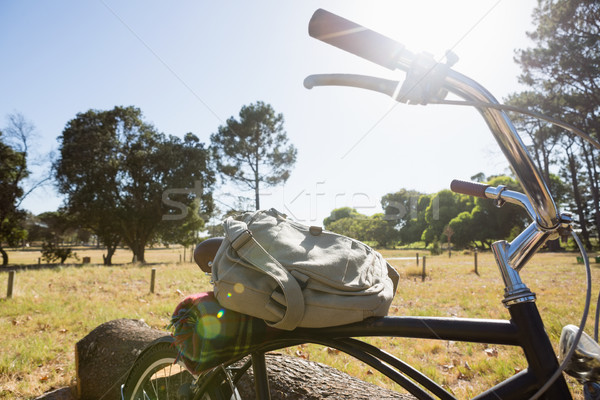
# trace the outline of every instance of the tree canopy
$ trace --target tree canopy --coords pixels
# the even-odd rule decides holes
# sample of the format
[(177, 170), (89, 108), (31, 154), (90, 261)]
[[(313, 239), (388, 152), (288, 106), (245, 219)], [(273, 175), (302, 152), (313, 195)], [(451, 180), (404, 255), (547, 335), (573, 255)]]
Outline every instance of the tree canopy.
[[(448, 225), (453, 232), (452, 239), (453, 243), (458, 247), (465, 247), (469, 245), (476, 245), (479, 243), (480, 248), (489, 247), (495, 240), (511, 239), (514, 234), (521, 231), (530, 220), (525, 210), (518, 206), (506, 203), (502, 208), (497, 208), (490, 199), (475, 198), (474, 206), (471, 210), (462, 212), (448, 222)], [(522, 191), (519, 184), (512, 178), (505, 176), (500, 176), (490, 179), (487, 183), (492, 186), (505, 185), (509, 190)]]
[(394, 229), (394, 221), (386, 218), (383, 213), (367, 216), (359, 213), (356, 209), (349, 207), (341, 207), (343, 208), (334, 209), (324, 221), (324, 225), (326, 229), (364, 242), (373, 242), (378, 246), (383, 247), (387, 247), (394, 244), (397, 240), (397, 230)]
[[(385, 232), (387, 236), (404, 244), (409, 244), (424, 241), (426, 246), (448, 240), (447, 236), (451, 234), (451, 243), (460, 248), (476, 245), (480, 247), (489, 247), (494, 240), (509, 239), (523, 228), (529, 219), (525, 211), (519, 207), (508, 204), (499, 209), (494, 206), (492, 200), (475, 198), (454, 193), (449, 190), (442, 190), (434, 194), (423, 194), (411, 190), (401, 189), (394, 193), (388, 193), (382, 197), (382, 208), (386, 211), (382, 218), (393, 223), (394, 230)], [(492, 186), (504, 185), (511, 190), (521, 191), (520, 186), (514, 179), (501, 175), (488, 178), (480, 172), (473, 177)], [(553, 177), (556, 187), (560, 190), (559, 185)], [(332, 215), (340, 210), (344, 209), (333, 210)]]
[(28, 175), (26, 159), (26, 154), (15, 150), (4, 142), (4, 135), (0, 132), (0, 168), (0, 254), (2, 254), (2, 264), (7, 265), (9, 260), (8, 255), (3, 247), (3, 242), (11, 246), (25, 237), (26, 232), (20, 228), (20, 223), (25, 217), (25, 213), (18, 208), (18, 204), (24, 193), (22, 186), (22, 182)]
[(8, 115), (8, 124), (0, 134), (0, 191), (0, 253), (2, 257), (2, 265), (7, 265), (9, 261), (8, 253), (4, 250), (3, 245), (13, 246), (26, 238), (27, 232), (22, 226), (26, 216), (26, 212), (20, 208), (20, 204), (28, 193), (24, 188), (24, 183), (30, 174), (28, 167), (28, 144), (34, 130), (33, 125), (26, 120), (24, 116), (18, 113)]
[(218, 128), (218, 132), (211, 135), (211, 145), (217, 167), (221, 174), (229, 178), (237, 184), (254, 192), (256, 210), (260, 209), (260, 186), (272, 186), (286, 182), (296, 161), (297, 150), (292, 144), (288, 144), (288, 137), (283, 125), (284, 119), (282, 114), (277, 114), (271, 105), (259, 101), (242, 107), (239, 113), (239, 118), (230, 117), (225, 124)]
[(160, 133), (149, 123), (144, 121), (141, 110), (134, 107), (116, 107), (109, 111), (91, 110), (79, 114), (67, 124), (60, 138), (60, 154), (54, 165), (55, 176), (59, 191), (66, 196), (66, 209), (82, 224), (94, 232), (108, 249), (107, 264), (118, 243), (122, 241), (132, 250), (135, 261), (144, 262), (144, 250), (146, 245), (158, 237), (161, 224), (177, 223), (177, 215), (164, 221), (163, 215), (171, 215), (175, 212), (167, 208), (162, 194), (169, 189), (181, 189), (171, 201), (177, 200), (185, 210), (196, 196), (200, 201), (199, 212), (208, 215), (212, 210), (212, 186), (214, 182), (214, 174), (210, 167), (208, 151), (195, 135), (188, 133), (183, 139)]
[[(517, 51), (516, 60), (522, 70), (520, 81), (528, 86), (527, 90), (508, 96), (509, 103), (545, 114), (575, 125), (596, 139), (600, 139), (600, 43), (600, 2), (589, 0), (540, 0), (533, 14), (535, 29), (528, 34), (535, 46)], [(573, 213), (581, 231), (582, 239), (588, 248), (592, 247), (591, 237), (595, 234), (598, 240), (600, 232), (600, 151), (582, 139), (574, 137), (546, 123), (526, 117), (519, 117), (514, 120), (519, 129), (526, 132), (530, 139), (530, 149), (539, 168), (547, 182), (551, 180), (549, 167), (558, 166), (561, 177), (569, 186), (565, 208)]]
[(443, 190), (432, 196), (431, 200), (425, 211), (425, 221), (427, 226), (423, 232), (421, 238), (426, 244), (441, 240), (444, 236), (444, 231), (449, 222), (456, 216), (462, 212), (471, 210), (473, 206), (473, 200), (470, 196), (460, 195), (448, 190)]

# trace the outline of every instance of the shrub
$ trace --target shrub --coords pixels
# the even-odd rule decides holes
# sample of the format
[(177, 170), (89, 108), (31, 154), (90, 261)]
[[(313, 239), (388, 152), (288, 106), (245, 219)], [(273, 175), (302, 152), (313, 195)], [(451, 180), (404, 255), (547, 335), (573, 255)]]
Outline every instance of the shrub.
[(436, 236), (432, 244), (431, 249), (430, 251), (431, 255), (439, 255), (442, 253), (442, 249), (441, 248), (440, 243), (437, 237)]
[(69, 258), (74, 258), (77, 260), (79, 259), (76, 253), (70, 248), (64, 248), (58, 247), (51, 243), (44, 242), (42, 245), (42, 259), (47, 262), (50, 263), (58, 261), (62, 264)]

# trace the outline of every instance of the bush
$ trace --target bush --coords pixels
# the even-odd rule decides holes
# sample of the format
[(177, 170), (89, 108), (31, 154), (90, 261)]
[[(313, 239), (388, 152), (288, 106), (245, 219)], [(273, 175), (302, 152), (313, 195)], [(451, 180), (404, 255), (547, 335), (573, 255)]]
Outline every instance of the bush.
[(76, 253), (72, 251), (72, 248), (64, 248), (58, 247), (51, 243), (44, 242), (42, 245), (42, 259), (47, 262), (50, 263), (58, 261), (62, 264), (69, 258), (74, 258), (79, 261), (79, 259)]
[(442, 251), (439, 240), (438, 241), (437, 236), (432, 243), (430, 251), (431, 255), (439, 255), (443, 252)]

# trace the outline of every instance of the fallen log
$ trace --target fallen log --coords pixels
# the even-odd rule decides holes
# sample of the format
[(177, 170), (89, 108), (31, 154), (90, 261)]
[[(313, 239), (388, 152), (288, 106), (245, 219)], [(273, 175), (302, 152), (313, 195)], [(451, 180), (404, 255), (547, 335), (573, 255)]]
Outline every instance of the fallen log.
[(59, 389), (58, 389), (47, 392), (40, 396), (35, 398), (34, 400), (76, 400), (75, 394), (71, 387), (64, 387)]
[(130, 368), (137, 357), (150, 342), (166, 334), (164, 331), (150, 328), (145, 322), (131, 319), (118, 319), (103, 324), (94, 329), (85, 337), (76, 344), (75, 353), (77, 392), (77, 398), (81, 400), (111, 400), (120, 399), (120, 386), (124, 383)]
[[(271, 400), (357, 400), (391, 399), (414, 400), (412, 396), (384, 389), (351, 376), (327, 365), (306, 360), (302, 358), (273, 353), (268, 353), (266, 359)], [(248, 373), (239, 381), (238, 388), (243, 399), (254, 400), (254, 384), (251, 367)]]
[[(77, 394), (79, 400), (111, 400), (120, 398), (120, 388), (137, 356), (148, 344), (157, 338), (166, 335), (164, 331), (153, 329), (142, 321), (123, 319), (108, 322), (99, 326), (79, 342), (76, 347)], [(266, 354), (270, 390), (272, 400), (292, 400), (301, 399), (310, 400), (333, 399), (347, 400), (398, 399), (408, 400), (414, 397), (387, 390), (345, 374), (334, 368), (297, 357), (292, 357), (275, 353)], [(243, 399), (255, 399), (252, 368), (239, 382), (238, 388)]]

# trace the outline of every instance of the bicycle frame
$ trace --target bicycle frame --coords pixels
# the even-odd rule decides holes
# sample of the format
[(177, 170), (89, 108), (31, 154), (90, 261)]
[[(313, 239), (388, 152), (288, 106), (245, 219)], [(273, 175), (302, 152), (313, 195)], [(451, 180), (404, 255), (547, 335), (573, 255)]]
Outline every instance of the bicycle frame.
[[(384, 336), (490, 343), (521, 347), (528, 363), (528, 368), (476, 397), (474, 399), (523, 399), (534, 395), (560, 367), (535, 303), (535, 296), (520, 279), (519, 271), (531, 257), (548, 239), (556, 237), (558, 228), (571, 222), (561, 215), (547, 187), (508, 116), (503, 110), (486, 107), (477, 107), (522, 185), (526, 195), (506, 194), (509, 199), (525, 207), (535, 221), (511, 243), (500, 241), (493, 244), (493, 252), (505, 285), (505, 297), (503, 301), (510, 314), (511, 320), (490, 320), (411, 317), (385, 317), (347, 326), (321, 329), (299, 329), (285, 334), (283, 338), (263, 349), (267, 351), (304, 342), (311, 342), (336, 348), (356, 357), (389, 377), (420, 399), (433, 399), (422, 387), (442, 399), (455, 399), (437, 384), (397, 358), (352, 337)], [(314, 76), (308, 87), (340, 84), (365, 88), (382, 92), (399, 101), (426, 104), (429, 99), (420, 96), (424, 93), (435, 99), (442, 92), (451, 92), (467, 101), (497, 105), (498, 101), (484, 88), (475, 81), (424, 55), (415, 56), (399, 44), (375, 32), (323, 10), (317, 10), (310, 21), (309, 32), (311, 36), (389, 68), (407, 71), (407, 78), (402, 87), (385, 87), (375, 78), (345, 75), (341, 78), (332, 75)], [(263, 353), (259, 352), (252, 356), (255, 373), (256, 390), (261, 399), (268, 398), (268, 385)], [(572, 399), (562, 374), (542, 397), (546, 399)], [(503, 188), (496, 193), (485, 193), (481, 196), (500, 199)]]
[[(313, 343), (335, 348), (352, 356), (387, 376), (419, 399), (455, 400), (454, 396), (434, 381), (393, 355), (356, 338), (361, 337), (393, 337), (493, 344), (521, 347), (527, 362), (527, 368), (475, 397), (476, 400), (514, 400), (534, 397), (554, 376), (559, 375), (540, 397), (549, 400), (573, 399), (563, 375), (558, 373), (560, 367), (535, 302), (535, 296), (521, 280), (519, 271), (547, 240), (558, 237), (559, 230), (569, 231), (571, 221), (568, 216), (560, 214), (545, 184), (512, 123), (495, 98), (481, 85), (424, 55), (417, 56), (405, 50), (404, 46), (356, 24), (319, 9), (311, 20), (309, 31), (312, 36), (392, 69), (398, 68), (408, 72), (407, 79), (401, 88), (397, 82), (370, 77), (353, 75), (317, 75), (305, 79), (305, 86), (345, 85), (381, 92), (401, 102), (425, 104), (430, 100), (443, 99), (449, 91), (472, 103), (482, 115), (525, 190), (525, 195), (507, 190), (503, 187), (494, 188), (478, 184), (459, 182), (451, 189), (457, 192), (495, 200), (500, 207), (505, 201), (517, 204), (526, 209), (533, 221), (513, 242), (497, 241), (491, 247), (505, 287), (503, 303), (509, 311), (510, 319), (484, 319), (417, 317), (406, 316), (371, 318), (355, 324), (317, 329), (299, 328), (292, 331), (281, 331), (277, 338), (254, 351), (247, 362), (240, 368), (231, 366), (243, 357), (235, 358), (202, 374), (196, 383), (195, 400), (215, 384), (224, 383), (232, 387), (252, 365), (257, 399), (271, 399), (265, 355), (266, 352), (306, 343)], [(204, 271), (210, 271), (211, 262), (222, 238), (198, 246), (194, 255), (195, 260)], [(582, 350), (585, 357), (594, 351), (593, 361), (600, 363), (600, 347), (595, 344)], [(561, 344), (561, 355), (567, 342), (580, 340), (582, 329), (578, 331)], [(592, 370), (595, 378), (581, 381), (595, 384), (600, 373)]]
[[(275, 342), (269, 344), (253, 355), (252, 360), (254, 372), (257, 398), (268, 399), (268, 382), (264, 357), (264, 352), (305, 343), (313, 343), (335, 348), (348, 354), (376, 369), (410, 392), (419, 399), (435, 399), (421, 387), (425, 388), (440, 399), (448, 400), (456, 398), (440, 386), (396, 357), (352, 337), (397, 337), (471, 342), (515, 346), (521, 347), (528, 362), (528, 368), (476, 397), (473, 399), (522, 399), (531, 397), (559, 367), (551, 344), (544, 330), (543, 324), (534, 302), (522, 302), (509, 307), (511, 320), (493, 320), (458, 318), (410, 317), (387, 317), (370, 319), (360, 323), (338, 327), (314, 329), (299, 329), (286, 333)], [(562, 375), (545, 394), (544, 399), (572, 399), (571, 395)]]

